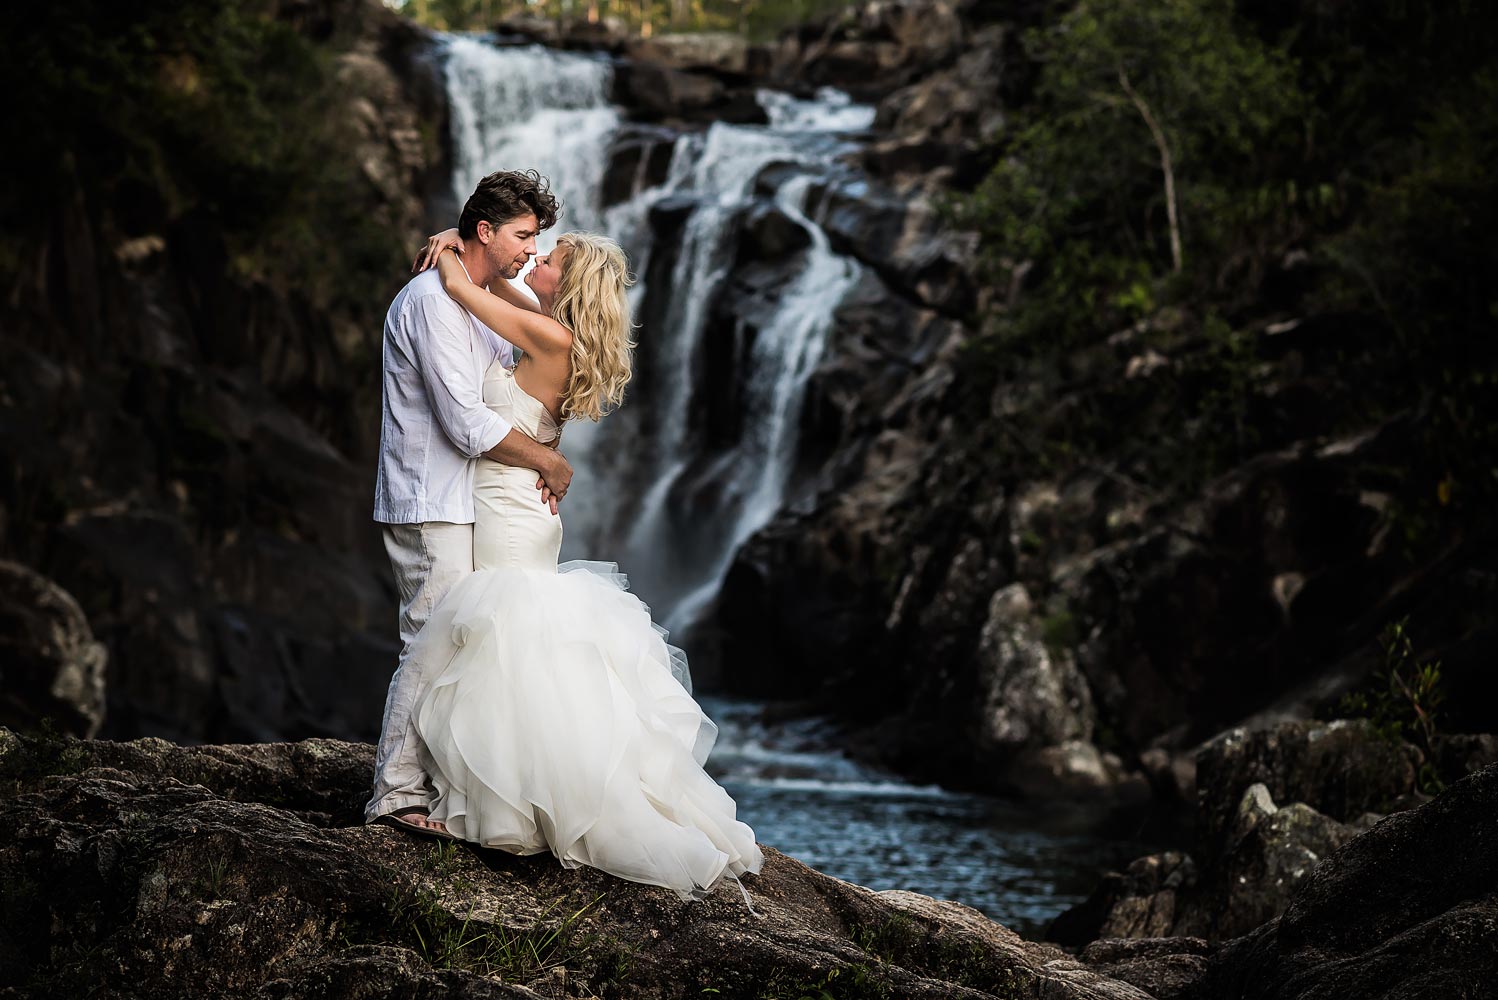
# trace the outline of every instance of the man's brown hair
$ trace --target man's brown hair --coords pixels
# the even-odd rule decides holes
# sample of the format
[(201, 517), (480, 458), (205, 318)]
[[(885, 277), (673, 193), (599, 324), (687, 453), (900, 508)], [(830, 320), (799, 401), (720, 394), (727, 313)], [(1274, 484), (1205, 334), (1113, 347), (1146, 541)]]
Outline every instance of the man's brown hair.
[(548, 188), (548, 181), (535, 170), (494, 172), (484, 177), (464, 205), (458, 224), (459, 237), (466, 240), (475, 238), (479, 221), (488, 221), (491, 225), (500, 226), (524, 214), (534, 213), (541, 231), (555, 225), (560, 207)]

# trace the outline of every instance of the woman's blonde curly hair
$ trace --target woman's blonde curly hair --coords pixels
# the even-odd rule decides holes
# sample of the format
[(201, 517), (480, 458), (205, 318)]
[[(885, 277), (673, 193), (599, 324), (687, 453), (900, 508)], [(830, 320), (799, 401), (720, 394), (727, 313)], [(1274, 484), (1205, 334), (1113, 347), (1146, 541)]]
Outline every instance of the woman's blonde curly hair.
[(611, 238), (594, 233), (574, 231), (559, 236), (556, 246), (568, 248), (550, 315), (572, 333), (571, 371), (562, 406), (563, 419), (581, 417), (597, 421), (621, 402), (632, 372), (634, 342), (626, 289), (634, 283), (623, 248)]

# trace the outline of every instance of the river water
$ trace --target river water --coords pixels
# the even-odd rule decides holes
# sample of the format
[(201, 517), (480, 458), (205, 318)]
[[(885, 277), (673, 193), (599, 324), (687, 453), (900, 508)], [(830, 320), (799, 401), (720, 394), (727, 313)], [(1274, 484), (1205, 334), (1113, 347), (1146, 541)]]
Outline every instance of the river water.
[(1102, 872), (1120, 868), (1149, 850), (1128, 818), (1073, 806), (1014, 802), (947, 790), (935, 785), (914, 785), (849, 759), (835, 749), (834, 727), (824, 720), (806, 719), (767, 725), (761, 721), (762, 704), (710, 696), (698, 699), (721, 730), (707, 768), (737, 801), (739, 818), (754, 828), (758, 840), (829, 875), (877, 890), (905, 889), (970, 905), (1026, 937), (1038, 938), (1053, 917), (1089, 896)]
[[(563, 558), (616, 559), (656, 617), (690, 647), (690, 626), (714, 600), (736, 549), (789, 502), (801, 400), (841, 297), (857, 283), (862, 264), (833, 252), (807, 198), (817, 181), (849, 168), (838, 161), (873, 121), (873, 111), (830, 89), (809, 100), (762, 91), (767, 126), (719, 124), (675, 137), (664, 179), (606, 207), (600, 193), (612, 141), (625, 122), (609, 101), (613, 69), (607, 58), (449, 35), (442, 42), (453, 133), (454, 195), (461, 205), (480, 176), (499, 169), (539, 168), (565, 203), (560, 226), (539, 241), (543, 253), (561, 230), (584, 228), (605, 231), (624, 244), (637, 275), (655, 274), (656, 285), (631, 291), (637, 314), (653, 299), (658, 328), (643, 330), (636, 364), (652, 388), (600, 425), (569, 426), (563, 440), (581, 486), (568, 501)], [(1036, 935), (1053, 916), (1088, 895), (1099, 874), (1145, 852), (1135, 838), (1094, 813), (1017, 804), (908, 783), (850, 760), (838, 751), (835, 727), (814, 718), (767, 725), (761, 704), (708, 696), (701, 701), (721, 732), (708, 768), (727, 788), (760, 841), (833, 876), (875, 889), (902, 888), (969, 904), (1021, 933)], [(741, 429), (736, 440), (706, 445), (690, 423), (705, 341), (745, 335), (710, 321), (710, 305), (733, 264), (740, 225), (748, 212), (769, 206), (806, 232), (806, 241), (772, 315), (753, 331), (752, 346), (739, 360)], [(653, 209), (669, 204), (688, 213), (672, 240), (656, 240)]]

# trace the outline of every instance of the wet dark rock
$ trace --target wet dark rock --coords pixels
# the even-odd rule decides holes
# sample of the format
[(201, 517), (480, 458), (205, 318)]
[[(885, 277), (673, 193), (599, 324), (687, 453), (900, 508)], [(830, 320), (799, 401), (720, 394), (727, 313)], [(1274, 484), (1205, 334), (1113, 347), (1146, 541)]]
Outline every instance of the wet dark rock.
[(1277, 808), (1262, 785), (1255, 785), (1243, 796), (1232, 832), (1232, 844), (1211, 869), (1199, 870), (1189, 857), (1177, 852), (1142, 858), (1131, 864), (1122, 879), (1112, 879), (1099, 891), (1104, 899), (1112, 895), (1111, 907), (1095, 934), (1100, 938), (1148, 938), (1189, 936), (1218, 941), (1245, 934), (1283, 912), (1319, 863), (1359, 832), (1363, 825), (1342, 824), (1298, 802)]
[(1200, 782), (1191, 854), (1173, 851), (1138, 859), (1124, 872), (1106, 875), (1089, 900), (1056, 919), (1048, 934), (1053, 940), (1077, 946), (1098, 938), (1142, 938), (1190, 936), (1219, 941), (1245, 934), (1284, 912), (1319, 863), (1393, 809), (1407, 808), (1422, 801), (1414, 786), (1418, 750), (1407, 744), (1390, 743), (1363, 720), (1339, 720), (1328, 723), (1288, 722), (1259, 731), (1232, 730), (1209, 743), (1197, 755)]
[(958, 5), (941, 0), (912, 0), (863, 4), (844, 8), (820, 21), (813, 21), (783, 34), (774, 56), (772, 78), (802, 85), (839, 87), (862, 100), (878, 97), (945, 63), (960, 51), (964, 41), (964, 24)]
[(755, 261), (786, 262), (790, 256), (808, 247), (812, 240), (805, 227), (775, 205), (760, 205), (751, 210), (744, 222), (738, 246), (739, 262)]
[(107, 650), (94, 637), (88, 622), (74, 598), (55, 583), (16, 562), (0, 561), (0, 692), (0, 724), (27, 730), (46, 718), (60, 732), (89, 738), (98, 732), (104, 717)]
[(851, 255), (879, 273), (892, 287), (920, 304), (957, 317), (967, 317), (976, 302), (975, 283), (967, 237), (953, 232), (939, 217), (932, 204), (922, 196), (902, 196), (860, 180), (832, 185), (812, 211), (836, 251)]
[(1081, 957), (1088, 965), (1142, 989), (1157, 1000), (1187, 1000), (1196, 996), (1195, 990), (1207, 970), (1214, 947), (1199, 938), (1179, 937), (1124, 940), (1113, 939), (1094, 942), (1083, 951)]
[(696, 71), (675, 69), (664, 65), (624, 58), (615, 64), (613, 100), (624, 107), (633, 118), (647, 122), (695, 122), (722, 121), (743, 124), (763, 124), (766, 120), (765, 112), (756, 99), (752, 87), (729, 86), (717, 75)]
[(612, 141), (608, 154), (609, 164), (603, 175), (601, 204), (606, 207), (626, 201), (640, 192), (659, 185), (666, 180), (678, 133), (673, 130), (653, 126), (630, 124), (620, 129)]
[(1330, 722), (1292, 722), (1255, 732), (1233, 729), (1207, 744), (1198, 755), (1197, 773), (1200, 799), (1196, 835), (1198, 859), (1209, 865), (1224, 853), (1231, 853), (1246, 795), (1254, 785), (1262, 785), (1267, 796), (1276, 802), (1301, 803), (1340, 822), (1352, 822), (1367, 812), (1386, 813), (1416, 788), (1419, 753), (1412, 745), (1387, 741), (1367, 720), (1338, 720)]
[[(1490, 766), (1457, 783), (1424, 805), (1389, 817), (1344, 840), (1290, 890), (1282, 912), (1255, 929), (1216, 945), (1190, 935), (1097, 940), (1082, 950), (1081, 959), (1095, 969), (1149, 991), (1152, 995), (1180, 1000), (1274, 1000), (1337, 996), (1422, 997), (1485, 997), (1498, 970), (1498, 866), (1493, 857), (1498, 832), (1498, 767)], [(1138, 930), (1164, 935), (1180, 920), (1165, 907), (1167, 891), (1190, 892), (1189, 861), (1179, 854), (1141, 860), (1113, 881), (1134, 894)], [(1243, 818), (1259, 832), (1293, 807), (1268, 814), (1262, 786), (1257, 786)], [(1264, 880), (1271, 872), (1244, 873), (1245, 878)]]
[(1489, 766), (1457, 783), (1425, 805), (1390, 816), (1342, 847), (1318, 866), (1281, 916), (1221, 948), (1197, 994), (1233, 1000), (1300, 1000), (1311, 997), (1372, 996), (1392, 998), (1489, 996), (1498, 977), (1498, 767)]
[(729, 998), (807, 992), (830, 984), (915, 998), (1009, 997), (1145, 1000), (1134, 987), (1101, 976), (1049, 946), (1028, 943), (967, 907), (905, 892), (878, 893), (828, 878), (768, 848), (763, 872), (746, 880), (758, 917), (728, 885), (700, 903), (684, 903), (668, 890), (621, 881), (592, 869), (565, 870), (549, 856), (523, 857), (438, 842), (362, 822), (356, 808), (368, 790), (373, 748), (327, 740), (265, 746), (181, 748), (157, 739), (120, 744), (30, 740), (0, 729), (0, 774), (7, 778), (6, 823), (0, 831), (0, 904), (7, 915), (0, 944), (0, 997), (83, 989), (104, 996), (132, 996), (147, 981), (153, 996), (386, 996), (397, 985), (413, 996), (483, 997), (694, 996), (707, 989)]
[(979, 181), (993, 154), (988, 150), (1005, 125), (1004, 102), (1001, 91), (1005, 67), (1006, 26), (989, 25), (964, 37), (964, 50), (951, 64), (924, 75), (879, 101), (875, 129), (892, 137), (870, 145), (861, 160), (870, 171), (903, 187), (930, 191), (948, 188), (968, 189)]

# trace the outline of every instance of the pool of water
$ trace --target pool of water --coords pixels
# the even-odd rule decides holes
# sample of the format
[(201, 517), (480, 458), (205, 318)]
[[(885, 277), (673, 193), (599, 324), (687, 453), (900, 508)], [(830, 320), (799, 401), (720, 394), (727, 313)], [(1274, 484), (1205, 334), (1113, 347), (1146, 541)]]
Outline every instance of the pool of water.
[(707, 768), (737, 801), (739, 818), (754, 828), (758, 840), (825, 873), (876, 890), (905, 889), (966, 904), (1027, 937), (1038, 938), (1055, 915), (1087, 897), (1101, 875), (1155, 849), (1141, 840), (1135, 822), (1094, 809), (1015, 802), (946, 790), (934, 785), (913, 785), (847, 758), (836, 749), (835, 728), (824, 720), (806, 719), (766, 724), (761, 703), (708, 696), (698, 700), (721, 730)]

